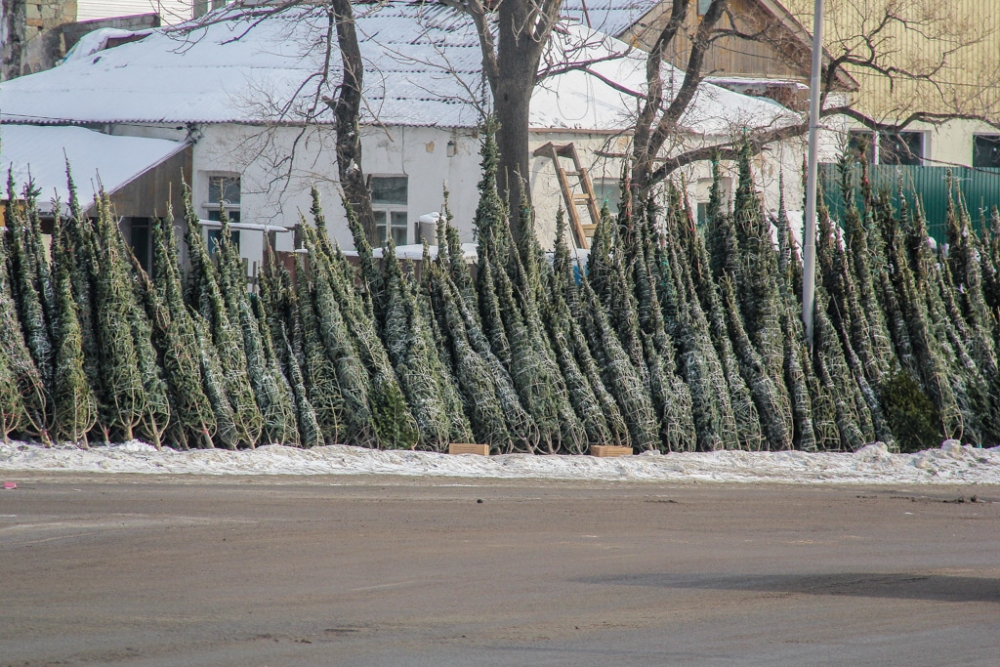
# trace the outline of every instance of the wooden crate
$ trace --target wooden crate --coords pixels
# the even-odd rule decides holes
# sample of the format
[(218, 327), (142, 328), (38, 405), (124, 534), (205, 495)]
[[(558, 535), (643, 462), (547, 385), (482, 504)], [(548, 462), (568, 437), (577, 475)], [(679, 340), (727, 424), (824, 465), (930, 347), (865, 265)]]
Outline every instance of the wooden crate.
[(489, 456), (490, 453), (490, 449), (489, 445), (483, 444), (459, 443), (453, 443), (449, 445), (449, 454), (472, 454), (476, 455)]
[(598, 457), (607, 457), (630, 456), (633, 454), (633, 449), (630, 447), (603, 445), (593, 445), (590, 449), (590, 455)]

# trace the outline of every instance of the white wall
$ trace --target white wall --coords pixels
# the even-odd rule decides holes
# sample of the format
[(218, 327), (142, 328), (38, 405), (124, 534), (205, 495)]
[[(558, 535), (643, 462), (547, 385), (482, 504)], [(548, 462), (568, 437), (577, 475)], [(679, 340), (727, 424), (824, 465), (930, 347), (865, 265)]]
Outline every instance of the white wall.
[[(307, 129), (285, 127), (270, 129), (227, 124), (202, 126), (193, 154), (193, 198), (199, 217), (208, 218), (208, 178), (212, 175), (240, 175), (242, 181), (241, 222), (295, 226), (300, 214), (309, 215), (311, 186), (315, 184), (321, 193), (329, 232), (344, 248), (354, 248), (339, 196), (332, 128)], [(363, 164), (366, 175), (408, 177), (409, 243), (417, 242), (413, 223), (423, 214), (441, 210), (443, 185), (447, 184), (454, 223), (465, 243), (474, 241), (473, 218), (478, 199), (480, 137), (473, 129), (398, 128), (366, 128), (363, 140)], [(768, 212), (777, 211), (782, 173), (788, 210), (802, 209), (801, 172), (805, 147), (805, 137), (775, 144), (755, 159), (755, 176)], [(531, 150), (550, 141), (557, 144), (573, 142), (592, 178), (619, 179), (622, 156), (629, 152), (629, 137), (604, 133), (538, 132), (530, 134)], [(556, 213), (564, 202), (550, 158), (532, 158), (530, 177), (538, 237), (545, 248), (554, 242)], [(708, 162), (692, 165), (674, 174), (675, 183), (684, 178), (692, 205), (707, 200), (712, 171)], [(251, 264), (260, 261), (264, 240), (260, 232), (245, 231), (241, 235), (241, 251)], [(841, 145), (838, 133), (825, 132), (821, 143), (824, 161), (834, 159)], [(737, 181), (734, 163), (723, 163), (723, 175), (731, 191)], [(278, 250), (292, 250), (292, 234), (278, 234)], [(278, 164), (291, 164), (291, 179), (276, 178)], [(449, 156), (449, 142), (453, 142), (455, 155)]]
[(77, 0), (77, 21), (82, 21), (140, 14), (158, 13), (164, 25), (170, 25), (189, 20), (193, 15), (193, 0)]
[[(345, 248), (354, 248), (338, 190), (333, 132), (331, 128), (305, 129), (285, 127), (269, 130), (232, 125), (206, 125), (201, 128), (202, 138), (195, 144), (193, 156), (193, 199), (199, 215), (206, 219), (208, 212), (208, 178), (212, 175), (241, 175), (241, 222), (264, 223), (291, 227), (298, 223), (300, 214), (309, 216), (311, 186), (316, 185), (321, 195), (329, 233)], [(367, 128), (363, 140), (363, 167), (367, 176), (406, 176), (408, 180), (407, 213), (411, 223), (408, 235), (408, 242), (417, 242), (413, 225), (421, 215), (441, 210), (445, 183), (450, 191), (450, 208), (463, 241), (474, 241), (472, 221), (478, 199), (476, 187), (480, 177), (478, 136), (471, 130), (396, 127), (387, 129)], [(259, 232), (243, 232), (241, 236), (241, 252), (251, 262), (261, 260), (263, 237)], [(277, 178), (275, 165), (293, 155), (293, 145), (296, 152), (290, 179)], [(292, 234), (278, 234), (278, 250), (291, 250)], [(449, 156), (448, 141), (454, 142), (454, 156)]]

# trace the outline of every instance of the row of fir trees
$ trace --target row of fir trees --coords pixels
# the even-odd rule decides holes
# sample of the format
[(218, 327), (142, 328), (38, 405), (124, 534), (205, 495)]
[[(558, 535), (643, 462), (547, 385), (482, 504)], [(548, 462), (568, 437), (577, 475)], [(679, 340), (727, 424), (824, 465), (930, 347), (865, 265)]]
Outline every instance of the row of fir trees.
[(946, 437), (991, 444), (1000, 441), (1000, 373), (997, 362), (1000, 298), (1000, 221), (995, 210), (981, 238), (959, 194), (948, 209), (949, 244), (933, 250), (922, 211), (873, 191), (865, 175), (855, 189), (844, 169), (845, 215), (838, 225), (820, 209), (814, 344), (807, 345), (799, 316), (803, 267), (782, 205), (776, 219), (766, 216), (752, 178), (749, 147), (742, 153), (732, 211), (723, 209), (718, 164), (704, 231), (696, 228), (688, 203), (678, 189), (670, 189), (664, 206), (624, 207), (615, 220), (605, 213), (584, 268), (570, 251), (561, 215), (555, 252), (547, 257), (535, 237), (530, 206), (520, 209), (522, 237), (513, 239), (496, 182), (498, 157), (492, 126), (486, 128), (477, 212), (478, 260), (470, 267), (446, 210), (439, 225), (436, 257), (426, 248), (419, 272), (397, 260), (391, 240), (380, 262), (349, 210), (360, 266), (356, 267), (328, 236), (318, 197), (300, 227), (303, 248), (292, 267), (271, 263), (252, 291), (226, 220), (217, 249), (207, 248), (189, 203), (186, 212), (189, 269), (180, 267), (172, 215), (154, 225), (151, 270), (143, 271), (122, 239), (107, 197), (96, 199), (93, 218), (83, 213), (71, 183), (67, 210), (57, 209), (50, 243), (44, 243), (35, 195), (28, 186), (19, 198), (11, 181), (0, 244), (0, 434), (9, 437), (82, 444), (140, 438), (159, 446), (244, 448), (272, 442), (307, 447), (336, 442), (384, 448), (446, 449), (449, 442), (486, 442), (494, 452), (583, 453), (593, 444), (631, 445), (638, 451), (781, 450), (852, 450), (877, 440), (907, 449), (931, 445)]

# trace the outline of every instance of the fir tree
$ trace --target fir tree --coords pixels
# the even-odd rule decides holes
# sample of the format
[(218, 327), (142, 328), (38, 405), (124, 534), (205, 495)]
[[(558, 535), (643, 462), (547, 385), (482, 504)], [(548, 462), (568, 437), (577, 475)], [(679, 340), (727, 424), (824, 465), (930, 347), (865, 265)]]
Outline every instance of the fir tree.
[(591, 350), (600, 369), (604, 384), (615, 398), (627, 426), (632, 446), (640, 451), (659, 449), (660, 443), (658, 432), (660, 423), (642, 377), (633, 365), (614, 332), (602, 307), (587, 278), (582, 278), (581, 283), (581, 310), (585, 313), (584, 320)]
[(132, 440), (134, 428), (142, 423), (150, 407), (144, 381), (149, 379), (143, 375), (134, 329), (136, 305), (128, 263), (123, 253), (123, 245), (119, 240), (119, 231), (107, 198), (103, 195), (96, 200), (98, 214), (96, 244), (99, 258), (95, 294), (96, 311), (95, 328), (99, 344), (101, 391), (99, 398), (100, 410), (99, 423), (107, 439), (113, 431), (126, 440)]
[[(877, 296), (872, 261), (873, 253), (880, 254), (880, 241), (876, 236), (875, 248), (869, 242), (869, 237), (875, 237), (873, 224), (864, 222), (855, 202), (855, 197), (848, 195), (847, 172), (845, 168), (842, 179), (842, 190), (845, 194), (846, 212), (844, 224), (846, 247), (849, 254), (854, 277), (857, 308), (865, 318), (863, 331), (857, 326), (852, 333), (852, 340), (866, 371), (866, 378), (873, 384), (879, 384), (896, 360), (891, 337), (887, 328), (885, 316)], [(868, 207), (874, 204), (868, 181), (868, 168), (866, 162), (863, 167), (863, 198)], [(868, 214), (869, 220), (875, 212), (870, 210)]]
[[(713, 258), (709, 257), (704, 238), (699, 234), (691, 234), (687, 260), (691, 269), (690, 273), (699, 302), (707, 320), (710, 337), (725, 376), (733, 416), (736, 422), (736, 433), (741, 449), (756, 451), (762, 448), (763, 438), (759, 416), (750, 391), (741, 374), (739, 365), (728, 330), (722, 300), (712, 272)], [(714, 197), (718, 197), (718, 183), (713, 185)]]
[(186, 192), (186, 214), (188, 229), (186, 236), (191, 264), (191, 278), (189, 284), (195, 287), (191, 295), (194, 299), (193, 305), (207, 325), (209, 335), (203, 341), (214, 346), (219, 363), (220, 377), (211, 366), (211, 352), (202, 365), (203, 374), (207, 369), (213, 379), (220, 378), (232, 411), (238, 446), (255, 447), (264, 429), (264, 418), (257, 404), (248, 371), (248, 365), (243, 338), (230, 318), (230, 310), (227, 306), (219, 281), (223, 278), (221, 271), (217, 273), (201, 235), (200, 225), (190, 202), (190, 193)]
[[(587, 443), (591, 445), (612, 444), (624, 444), (628, 442), (627, 428), (615, 402), (604, 386), (592, 356), (575, 322), (564, 296), (567, 278), (563, 269), (550, 276), (548, 292), (543, 300), (545, 310), (544, 318), (555, 357), (566, 384), (569, 399), (586, 433)], [(568, 249), (565, 244), (566, 226), (561, 208), (557, 220), (556, 261), (568, 268)]]
[(366, 307), (364, 298), (356, 292), (353, 279), (344, 279), (349, 274), (346, 259), (339, 255), (334, 260), (334, 269), (330, 274), (329, 285), (340, 307), (344, 322), (355, 343), (358, 356), (369, 376), (370, 389), (368, 399), (377, 438), (381, 447), (397, 449), (414, 447), (418, 439), (417, 423), (408, 408), (394, 371), (373, 319)]
[(8, 263), (11, 291), (15, 302), (24, 339), (47, 390), (51, 387), (53, 354), (50, 336), (50, 324), (44, 308), (44, 288), (37, 261), (39, 257), (31, 250), (36, 241), (37, 226), (33, 220), (37, 215), (34, 201), (37, 194), (29, 182), (23, 190), (24, 202), (19, 204), (12, 176), (9, 172), (7, 188), (9, 202), (15, 202), (10, 207), (9, 221), (11, 225), (9, 234)]
[[(693, 285), (690, 268), (683, 260), (685, 245), (690, 242), (687, 236), (696, 234), (686, 199), (683, 208), (673, 209), (668, 217), (668, 234), (665, 240), (666, 252), (660, 271), (664, 278), (673, 278), (673, 291), (677, 296), (678, 307), (675, 316), (677, 323), (676, 338), (679, 346), (678, 373), (683, 377), (690, 392), (694, 425), (699, 451), (738, 448), (736, 425), (723, 370), (711, 340), (706, 319)], [(647, 257), (655, 254), (652, 245), (652, 206), (648, 203), (649, 211), (644, 236), (644, 252)], [(649, 307), (649, 322), (655, 329), (658, 325), (657, 303)], [(642, 283), (645, 267), (637, 264), (637, 283)], [(672, 205), (678, 207), (678, 199), (674, 195)]]
[(450, 440), (451, 423), (444, 404), (441, 375), (442, 371), (427, 328), (396, 257), (394, 242), (389, 239), (384, 262), (385, 274), (382, 280), (385, 287), (385, 321), (383, 331), (389, 356), (395, 370), (405, 397), (417, 423), (420, 445), (429, 449), (442, 451)]
[[(136, 282), (134, 286), (135, 293), (129, 313), (129, 320), (132, 332), (137, 364), (141, 377), (146, 399), (145, 407), (139, 425), (139, 433), (158, 449), (162, 447), (163, 437), (170, 423), (171, 413), (168, 391), (152, 340), (153, 333), (151, 324), (141, 304), (144, 299), (144, 294), (151, 286)], [(131, 253), (123, 248), (123, 252), (128, 252), (135, 273), (141, 273), (142, 269)]]
[(746, 331), (753, 343), (776, 387), (781, 401), (787, 403), (788, 398), (783, 379), (783, 339), (780, 322), (780, 305), (776, 282), (778, 275), (777, 256), (774, 250), (769, 223), (765, 216), (753, 182), (751, 167), (751, 148), (747, 140), (740, 150), (738, 186), (735, 195), (733, 215), (738, 242), (740, 270), (730, 276), (735, 282), (740, 309)]
[(523, 405), (532, 416), (539, 430), (541, 444), (551, 453), (562, 449), (573, 454), (582, 451), (586, 440), (585, 432), (568, 400), (565, 383), (545, 338), (532, 296), (532, 290), (516, 252), (512, 252), (510, 261), (513, 266), (511, 272), (515, 274), (518, 299), (514, 296), (515, 285), (501, 268), (497, 269), (502, 316), (511, 346), (511, 374)]
[(47, 444), (49, 443), (46, 418), (47, 396), (42, 379), (21, 334), (8, 274), (7, 243), (11, 221), (8, 217), (0, 231), (0, 355), (3, 359), (0, 373), (7, 369), (5, 379), (0, 379), (0, 391), (9, 394), (12, 381), (17, 395), (4, 399), (5, 410), (4, 427), (10, 427), (10, 433), (15, 430), (39, 437)]
[(296, 410), (296, 421), (299, 432), (299, 444), (304, 447), (311, 447), (323, 445), (323, 434), (317, 419), (316, 414), (309, 400), (304, 378), (286, 332), (283, 328), (281, 342), (284, 348), (285, 367), (294, 398)]
[(461, 297), (456, 286), (446, 273), (448, 259), (441, 254), (439, 249), (438, 263), (424, 267), (433, 298), (434, 309), (441, 321), (441, 331), (446, 337), (455, 374), (456, 383), (461, 393), (472, 430), (477, 442), (490, 445), (492, 451), (500, 453), (510, 452), (517, 446), (522, 449), (528, 449), (524, 444), (515, 442), (515, 436), (508, 427), (507, 417), (503, 409), (495, 374), (499, 362), (491, 366), (473, 347), (469, 339), (464, 318), (461, 313)]
[(349, 202), (345, 198), (343, 201), (350, 231), (352, 235), (359, 260), (361, 285), (360, 293), (370, 317), (374, 319), (377, 328), (380, 332), (385, 325), (385, 301), (386, 297), (383, 277), (376, 265), (372, 249), (366, 235)]
[[(57, 326), (53, 399), (54, 407), (53, 434), (57, 440), (66, 440), (86, 446), (88, 432), (95, 426), (97, 418), (97, 402), (88, 383), (84, 368), (82, 340), (70, 283), (70, 273), (67, 260), (63, 258), (56, 262), (57, 292), (57, 309), (55, 317)], [(54, 254), (59, 252), (58, 245), (59, 234), (57, 229)]]
[(735, 290), (730, 279), (726, 276), (722, 282), (726, 322), (741, 372), (749, 388), (759, 416), (762, 432), (769, 449), (773, 451), (788, 449), (793, 446), (793, 430), (791, 408), (776, 386), (761, 358), (757, 353), (744, 329), (736, 304)]
[[(172, 212), (168, 211), (167, 218), (158, 220), (153, 226), (152, 284), (145, 287), (145, 307), (153, 325), (154, 343), (159, 351), (165, 380), (167, 384), (172, 416), (177, 428), (179, 444), (183, 447), (188, 447), (189, 436), (193, 436), (197, 446), (213, 447), (212, 438), (217, 428), (216, 414), (205, 392), (200, 360), (200, 352), (194, 327), (183, 301), (173, 224)], [(231, 408), (226, 401), (228, 417), (231, 421)], [(224, 442), (225, 447), (232, 442)]]
[(301, 263), (296, 256), (295, 273), (295, 301), (301, 325), (302, 349), (302, 366), (308, 397), (315, 413), (318, 425), (326, 443), (339, 443), (343, 432), (344, 408), (345, 400), (341, 392), (336, 363), (327, 354), (319, 329), (319, 323), (314, 306), (315, 300), (315, 292)]
[[(299, 289), (304, 335), (311, 336), (310, 331), (317, 330), (329, 361), (334, 364), (343, 410), (343, 438), (345, 443), (366, 446), (378, 446), (377, 435), (369, 402), (370, 382), (331, 286), (336, 270), (318, 244), (312, 227), (303, 225), (304, 245), (309, 252), (312, 283), (311, 302), (307, 302), (306, 295), (303, 291), (304, 281), (300, 278)], [(320, 367), (313, 356), (311, 369)], [(310, 327), (311, 318), (315, 316), (316, 326)], [(328, 391), (333, 386), (326, 383), (325, 387)]]

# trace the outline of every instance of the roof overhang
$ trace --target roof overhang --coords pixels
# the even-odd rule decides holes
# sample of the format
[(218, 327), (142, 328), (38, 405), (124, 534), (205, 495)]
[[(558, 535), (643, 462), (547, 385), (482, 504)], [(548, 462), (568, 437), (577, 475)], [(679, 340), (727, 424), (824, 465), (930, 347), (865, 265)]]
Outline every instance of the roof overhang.
[(3, 151), (0, 155), (0, 168), (6, 173), (10, 168), (18, 189), (30, 182), (40, 193), (38, 204), (41, 213), (52, 214), (55, 199), (65, 205), (68, 201), (67, 164), (71, 170), (84, 207), (89, 205), (91, 198), (102, 190), (110, 195), (142, 175), (185, 149), (188, 143), (156, 139), (107, 135), (77, 126), (46, 126), (7, 124), (0, 124), (0, 141)]

